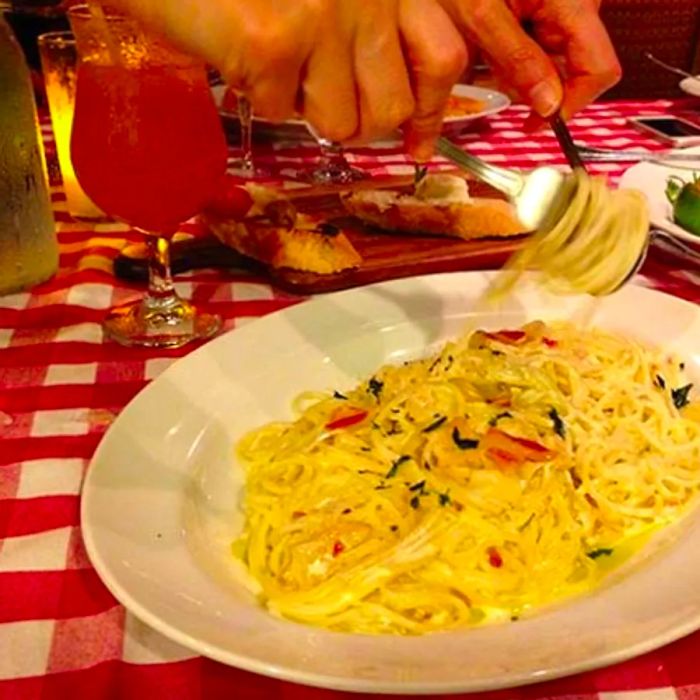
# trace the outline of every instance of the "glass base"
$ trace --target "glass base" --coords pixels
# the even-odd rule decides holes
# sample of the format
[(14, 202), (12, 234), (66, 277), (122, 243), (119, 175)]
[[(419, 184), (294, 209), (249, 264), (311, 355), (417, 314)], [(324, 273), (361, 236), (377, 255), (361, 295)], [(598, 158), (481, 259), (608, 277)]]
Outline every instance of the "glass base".
[(307, 171), (303, 171), (300, 175), (299, 179), (306, 182), (314, 184), (346, 184), (363, 180), (370, 177), (368, 172), (353, 167), (346, 163), (334, 163)]
[(248, 179), (263, 178), (267, 178), (271, 177), (271, 173), (265, 169), (244, 159), (238, 159), (229, 163), (227, 169), (227, 173), (234, 176)]
[(112, 308), (103, 322), (103, 327), (108, 337), (125, 346), (160, 348), (175, 348), (180, 347), (194, 340), (209, 338), (220, 330), (222, 323), (220, 316), (199, 311), (190, 303), (177, 297), (171, 297), (163, 301), (147, 297), (141, 300)]

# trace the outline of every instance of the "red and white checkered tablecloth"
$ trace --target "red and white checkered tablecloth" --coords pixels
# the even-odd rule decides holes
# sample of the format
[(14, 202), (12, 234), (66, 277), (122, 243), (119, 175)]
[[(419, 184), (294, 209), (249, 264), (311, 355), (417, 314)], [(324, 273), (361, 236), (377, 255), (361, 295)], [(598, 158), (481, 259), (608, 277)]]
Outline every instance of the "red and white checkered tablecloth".
[[(113, 278), (110, 262), (126, 241), (138, 241), (140, 236), (118, 223), (92, 225), (71, 220), (66, 211), (62, 192), (56, 187), (54, 197), (61, 253), (60, 271), (54, 279), (28, 292), (0, 298), (0, 700), (32, 700), (40, 698), (137, 699), (155, 695), (169, 700), (222, 697), (249, 700), (339, 700), (357, 695), (302, 687), (231, 668), (193, 654), (140, 623), (109, 594), (90, 565), (81, 540), (79, 512), (81, 482), (97, 443), (123, 406), (175, 359), (191, 350), (159, 351), (124, 348), (104, 340), (99, 321), (108, 307), (143, 290)], [(484, 699), (700, 700), (700, 632), (657, 651), (608, 668), (539, 685), (469, 697)], [(178, 278), (179, 292), (223, 316), (229, 329), (301, 300), (271, 289), (263, 278), (202, 270)], [(557, 145), (548, 134), (525, 134), (521, 128), (525, 109), (514, 106), (458, 139), (475, 153), (497, 163), (523, 167), (544, 163), (563, 163)], [(610, 148), (660, 147), (627, 125), (626, 117), (647, 113), (678, 113), (692, 108), (692, 103), (655, 102), (609, 102), (590, 107), (572, 123), (575, 137), (591, 145)], [(700, 303), (700, 275), (652, 255), (644, 271), (645, 283)], [(401, 172), (408, 166), (399, 146), (383, 144), (355, 151), (350, 159), (378, 174)], [(273, 171), (315, 159), (313, 143), (261, 145), (258, 159)], [(616, 181), (624, 166), (609, 164), (596, 167)]]

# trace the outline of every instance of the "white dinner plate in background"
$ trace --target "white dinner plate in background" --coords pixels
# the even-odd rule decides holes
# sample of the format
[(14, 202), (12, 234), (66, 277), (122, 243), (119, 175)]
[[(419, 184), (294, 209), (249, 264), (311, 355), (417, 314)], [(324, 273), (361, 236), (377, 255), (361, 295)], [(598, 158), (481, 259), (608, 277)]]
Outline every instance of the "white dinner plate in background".
[(665, 196), (666, 183), (670, 175), (677, 175), (687, 181), (691, 181), (694, 171), (700, 172), (700, 147), (683, 149), (683, 153), (698, 154), (698, 163), (684, 162), (682, 166), (668, 162), (663, 164), (644, 162), (638, 163), (629, 168), (620, 179), (619, 186), (623, 188), (638, 189), (646, 195), (649, 203), (651, 221), (652, 225), (669, 232), (679, 239), (691, 244), (700, 245), (700, 238), (674, 223), (672, 217), (672, 206)]
[[(458, 84), (453, 87), (452, 94), (457, 97), (465, 97), (483, 102), (483, 108), (477, 112), (459, 116), (447, 116), (444, 121), (444, 132), (451, 134), (458, 133), (475, 120), (501, 112), (511, 104), (510, 99), (504, 94), (494, 90), (474, 86)], [(291, 140), (308, 139), (310, 136), (304, 120), (298, 119), (288, 120), (282, 123), (276, 123), (254, 116), (254, 131), (259, 135)], [(238, 120), (237, 114), (226, 111), (221, 105), (227, 88), (223, 85), (217, 85), (211, 88), (215, 101), (222, 117), (234, 121)]]

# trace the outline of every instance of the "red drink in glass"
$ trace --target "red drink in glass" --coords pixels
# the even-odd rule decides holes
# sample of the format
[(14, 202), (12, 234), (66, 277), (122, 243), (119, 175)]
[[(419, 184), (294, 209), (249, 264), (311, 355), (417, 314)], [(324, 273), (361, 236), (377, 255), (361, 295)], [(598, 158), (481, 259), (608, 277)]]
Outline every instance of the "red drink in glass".
[(212, 195), (226, 168), (227, 150), (225, 139), (202, 66), (148, 66), (133, 68), (85, 63), (79, 68), (75, 118), (72, 139), (72, 156), (76, 173), (85, 191), (101, 209), (143, 230), (166, 235), (174, 233), (179, 225), (199, 212)]
[(220, 328), (221, 317), (201, 312), (176, 294), (170, 273), (168, 237), (175, 233), (180, 224), (199, 212), (216, 191), (226, 170), (227, 152), (225, 138), (202, 63), (178, 51), (159, 36), (151, 34), (135, 20), (120, 14), (106, 13), (98, 6), (72, 6), (68, 13), (76, 38), (80, 62), (77, 79), (75, 112), (71, 142), (71, 155), (76, 175), (85, 192), (103, 211), (153, 235), (149, 237), (149, 290), (142, 300), (111, 309), (103, 325), (107, 333), (121, 344), (158, 347), (177, 347), (197, 338), (208, 338)]

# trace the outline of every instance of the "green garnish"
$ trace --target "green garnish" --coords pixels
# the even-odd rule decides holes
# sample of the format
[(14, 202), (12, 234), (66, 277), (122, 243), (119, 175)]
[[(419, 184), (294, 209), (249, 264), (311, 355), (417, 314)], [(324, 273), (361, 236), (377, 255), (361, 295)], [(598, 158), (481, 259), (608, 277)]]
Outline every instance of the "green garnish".
[(417, 495), (410, 499), (409, 503), (411, 507), (411, 508), (416, 509), (419, 507), (420, 503), (420, 497), (421, 496)]
[(385, 476), (386, 480), (387, 479), (395, 477), (397, 473), (400, 466), (407, 461), (412, 458), (408, 455), (401, 455), (392, 463), (391, 467)]
[(442, 493), (438, 494), (439, 502), (440, 506), (444, 507), (451, 504), (451, 498), (448, 491), (444, 493)]
[(560, 416), (555, 408), (551, 408), (548, 414), (553, 423), (554, 432), (558, 435), (563, 438), (565, 437), (565, 426), (564, 422)]
[(602, 556), (608, 556), (612, 555), (614, 550), (611, 548), (599, 548), (586, 553), (586, 556), (593, 560), (597, 559)]
[(422, 430), (423, 433), (428, 433), (433, 431), (440, 427), (447, 419), (447, 416), (442, 416)]
[(341, 393), (336, 390), (336, 391), (333, 392), (333, 398), (340, 400), (347, 400), (347, 397)]
[(661, 375), (656, 375), (655, 379), (655, 383), (660, 387), (658, 388), (665, 389), (666, 385), (666, 383), (664, 379)]
[(368, 383), (368, 391), (374, 395), (378, 399), (380, 395), (384, 385), (382, 381), (378, 380), (373, 376)]
[(522, 525), (517, 528), (521, 532), (525, 530), (531, 523), (535, 517), (535, 513), (532, 513), (528, 518)]
[(427, 370), (429, 374), (432, 373), (433, 369), (440, 363), (442, 359), (442, 355), (438, 355), (433, 361), (430, 365)]
[(680, 409), (687, 405), (690, 402), (689, 397), (689, 393), (693, 385), (692, 383), (691, 383), (681, 387), (671, 390), (671, 396), (674, 406), (678, 409)]
[(413, 492), (418, 491), (422, 494), (423, 492), (424, 494), (424, 488), (426, 483), (425, 479), (421, 481), (414, 484), (409, 487), (409, 491)]
[(466, 438), (462, 438), (457, 427), (454, 427), (452, 434), (452, 439), (458, 448), (462, 450), (473, 449), (477, 448), (479, 444), (478, 440)]

